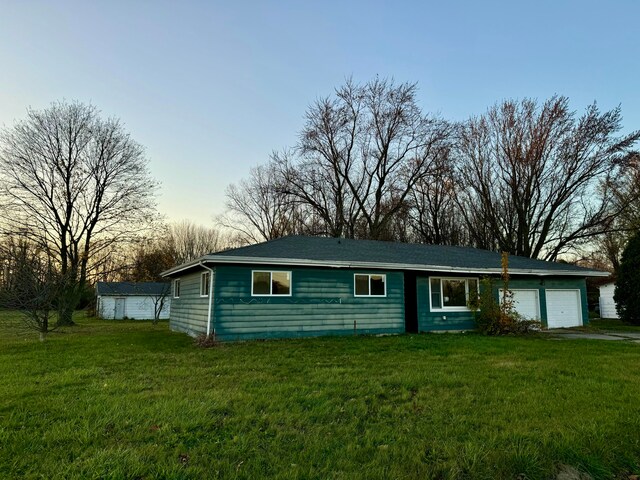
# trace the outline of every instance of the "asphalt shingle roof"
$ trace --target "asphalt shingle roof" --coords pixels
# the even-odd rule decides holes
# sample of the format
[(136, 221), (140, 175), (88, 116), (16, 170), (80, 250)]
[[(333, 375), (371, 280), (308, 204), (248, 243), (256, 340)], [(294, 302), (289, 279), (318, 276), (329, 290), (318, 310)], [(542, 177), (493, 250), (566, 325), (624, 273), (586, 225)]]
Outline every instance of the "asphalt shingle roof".
[(154, 296), (166, 294), (170, 288), (170, 284), (165, 282), (98, 282), (96, 286), (97, 294), (100, 295), (108, 295), (129, 296), (133, 295), (148, 296)]
[[(329, 262), (360, 262), (404, 265), (450, 267), (454, 269), (501, 269), (501, 253), (465, 247), (404, 243), (320, 237), (289, 236), (267, 242), (211, 254), (203, 258), (208, 262), (215, 263), (216, 257), (221, 258), (239, 257), (261, 259), (304, 260)], [(571, 272), (575, 275), (583, 271), (586, 275), (594, 270), (563, 263), (550, 262), (515, 256), (509, 256), (509, 268), (513, 270), (544, 270), (552, 273)]]

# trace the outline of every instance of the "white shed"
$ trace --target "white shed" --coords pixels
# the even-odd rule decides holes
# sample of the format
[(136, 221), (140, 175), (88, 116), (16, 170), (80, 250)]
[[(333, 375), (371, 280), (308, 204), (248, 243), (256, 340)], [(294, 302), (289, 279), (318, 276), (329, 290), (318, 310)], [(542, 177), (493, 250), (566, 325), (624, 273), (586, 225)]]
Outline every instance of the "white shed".
[(600, 314), (601, 318), (610, 318), (615, 319), (619, 318), (617, 313), (616, 306), (614, 299), (615, 282), (610, 282), (600, 286), (599, 289), (599, 298)]
[(97, 297), (97, 303), (96, 310), (100, 318), (107, 319), (128, 319), (143, 320), (154, 319), (157, 311), (159, 314), (158, 319), (169, 319), (171, 298), (170, 293), (170, 283), (150, 282), (98, 282), (96, 287)]

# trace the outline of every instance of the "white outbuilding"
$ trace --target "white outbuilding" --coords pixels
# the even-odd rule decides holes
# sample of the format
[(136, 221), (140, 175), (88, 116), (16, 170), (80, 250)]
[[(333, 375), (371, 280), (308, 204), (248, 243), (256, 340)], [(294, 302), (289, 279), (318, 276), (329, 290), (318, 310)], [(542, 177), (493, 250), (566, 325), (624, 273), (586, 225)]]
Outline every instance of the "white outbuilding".
[(616, 306), (614, 299), (615, 282), (610, 282), (605, 284), (604, 284), (599, 287), (599, 295), (600, 317), (603, 318), (608, 318), (615, 319), (619, 318), (617, 313)]
[(157, 313), (159, 319), (168, 319), (170, 314), (170, 306), (171, 300), (169, 283), (153, 282), (98, 282), (96, 287), (97, 297), (97, 303), (96, 310), (100, 318), (107, 319), (123, 319), (148, 320), (156, 318)]

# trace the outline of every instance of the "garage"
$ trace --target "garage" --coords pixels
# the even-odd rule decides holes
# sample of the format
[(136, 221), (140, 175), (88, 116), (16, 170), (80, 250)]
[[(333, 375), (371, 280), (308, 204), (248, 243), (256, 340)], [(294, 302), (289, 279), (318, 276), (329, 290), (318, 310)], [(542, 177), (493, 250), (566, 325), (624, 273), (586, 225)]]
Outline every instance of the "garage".
[(580, 290), (553, 290), (547, 289), (546, 294), (547, 320), (548, 328), (561, 328), (578, 326), (582, 325), (581, 303)]
[[(511, 289), (514, 309), (516, 312), (524, 318), (530, 320), (540, 320), (539, 295), (537, 289)], [(500, 299), (502, 299), (503, 290), (500, 290)]]
[(606, 318), (617, 319), (619, 318), (616, 307), (616, 304), (614, 300), (615, 283), (608, 283), (599, 287), (600, 294), (599, 299), (600, 314), (601, 318)]

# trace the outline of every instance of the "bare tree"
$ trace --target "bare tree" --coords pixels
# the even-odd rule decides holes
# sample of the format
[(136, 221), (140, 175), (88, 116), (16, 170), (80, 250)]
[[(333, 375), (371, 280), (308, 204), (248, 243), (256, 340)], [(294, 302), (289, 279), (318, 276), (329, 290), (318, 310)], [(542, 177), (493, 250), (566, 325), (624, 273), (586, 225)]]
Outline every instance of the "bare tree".
[(449, 150), (443, 150), (441, 155), (435, 161), (433, 174), (418, 181), (411, 193), (410, 226), (416, 241), (432, 244), (461, 245), (467, 242), (465, 226), (457, 199), (458, 185), (455, 176), (455, 166)]
[(397, 84), (392, 81), (376, 79), (363, 85), (358, 85), (350, 81), (336, 91), (335, 97), (322, 99), (309, 108), (295, 158), (284, 161), (281, 157), (279, 164), (284, 172), (285, 191), (310, 207), (326, 223), (328, 235), (352, 237), (359, 236), (377, 239), (388, 239), (395, 216), (406, 207), (408, 199), (416, 184), (434, 173), (433, 166), (441, 151), (449, 147), (452, 129), (449, 123), (439, 118), (423, 114), (416, 101), (416, 84)]
[(170, 257), (174, 265), (184, 263), (206, 254), (229, 248), (231, 240), (222, 232), (217, 228), (198, 225), (188, 220), (184, 220), (169, 224), (163, 229), (161, 234), (154, 244), (154, 248), (158, 255), (164, 255)]
[(24, 235), (42, 247), (56, 262), (66, 282), (64, 310), (60, 312), (59, 322), (65, 324), (72, 323), (71, 315), (87, 278), (87, 269), (91, 259), (101, 256), (114, 243), (137, 235), (155, 211), (155, 183), (150, 176), (142, 147), (130, 138), (119, 121), (115, 119), (102, 119), (96, 107), (75, 102), (71, 103), (59, 102), (42, 111), (28, 110), (26, 119), (3, 131), (0, 137), (0, 215), (9, 233)]
[(176, 265), (190, 261), (208, 253), (219, 251), (232, 246), (231, 240), (228, 234), (216, 228), (199, 225), (187, 220), (166, 224), (159, 224), (154, 228), (152, 235), (139, 239), (135, 243), (119, 244), (119, 248), (113, 248), (108, 256), (97, 265), (93, 265), (91, 280), (108, 281), (149, 282), (161, 282), (165, 280), (160, 273)]
[(621, 210), (613, 207), (610, 186), (617, 173), (617, 163), (640, 137), (640, 131), (619, 138), (614, 136), (621, 128), (620, 108), (602, 113), (592, 104), (579, 119), (570, 109), (566, 97), (553, 97), (540, 105), (534, 100), (506, 101), (493, 107), (484, 115), (471, 119), (460, 127), (457, 153), (460, 166), (460, 201), (472, 241), (478, 246), (486, 248), (485, 242), (495, 239), (497, 248), (517, 255), (554, 260), (561, 254), (578, 248), (611, 229), (614, 220)]
[(91, 262), (88, 268), (88, 275), (87, 280), (90, 284), (94, 284), (99, 281), (109, 282), (126, 281), (131, 274), (132, 266), (135, 262), (136, 243), (126, 242), (113, 244), (110, 248), (103, 250), (98, 262)]
[(282, 188), (283, 180), (274, 163), (269, 163), (251, 169), (249, 178), (227, 188), (226, 194), (227, 198), (226, 206), (229, 213), (220, 219), (221, 224), (239, 233), (244, 242), (251, 243), (272, 240), (286, 235), (300, 233), (304, 230), (299, 207)]
[(166, 238), (159, 241), (147, 241), (136, 246), (133, 259), (130, 263), (126, 274), (121, 275), (122, 281), (139, 282), (161, 282), (165, 280), (160, 274), (181, 262), (176, 261), (176, 254), (172, 247), (166, 248), (166, 244), (170, 242), (171, 238)]
[(0, 242), (0, 291), (2, 294), (0, 297), (0, 307), (10, 308), (14, 307), (8, 302), (11, 297), (8, 293), (14, 289), (18, 280), (17, 275), (20, 270), (20, 266), (26, 263), (29, 259), (33, 259), (39, 257), (38, 249), (30, 242), (26, 239), (22, 237), (3, 235)]
[(157, 295), (150, 297), (154, 307), (154, 316), (153, 323), (155, 326), (160, 319), (162, 312), (167, 304), (167, 300), (169, 297), (171, 290), (171, 283), (164, 283), (162, 291)]
[(360, 101), (356, 97), (356, 86), (349, 82), (337, 94), (335, 98), (327, 97), (317, 101), (306, 111), (306, 124), (300, 135), (300, 142), (296, 149), (273, 154), (272, 159), (279, 169), (283, 180), (282, 187), (284, 192), (291, 195), (300, 204), (309, 207), (321, 220), (324, 227), (320, 233), (335, 237), (354, 237), (360, 207), (347, 181), (346, 176), (355, 176), (356, 160), (359, 139), (363, 131)]
[(3, 286), (0, 297), (1, 305), (18, 310), (22, 325), (29, 330), (38, 332), (40, 341), (45, 341), (47, 334), (58, 327), (53, 321), (64, 298), (63, 293), (67, 286), (67, 280), (60, 273), (52, 263), (50, 258), (25, 240), (20, 240), (16, 249), (12, 249), (11, 263), (9, 268), (11, 279), (10, 283)]
[(628, 240), (633, 233), (640, 230), (640, 154), (633, 152), (620, 160), (618, 175), (610, 180), (610, 190), (612, 194), (612, 210), (618, 213), (614, 220), (612, 227), (598, 242), (599, 250), (603, 252), (610, 263), (610, 267), (615, 271), (619, 270), (621, 256)]

